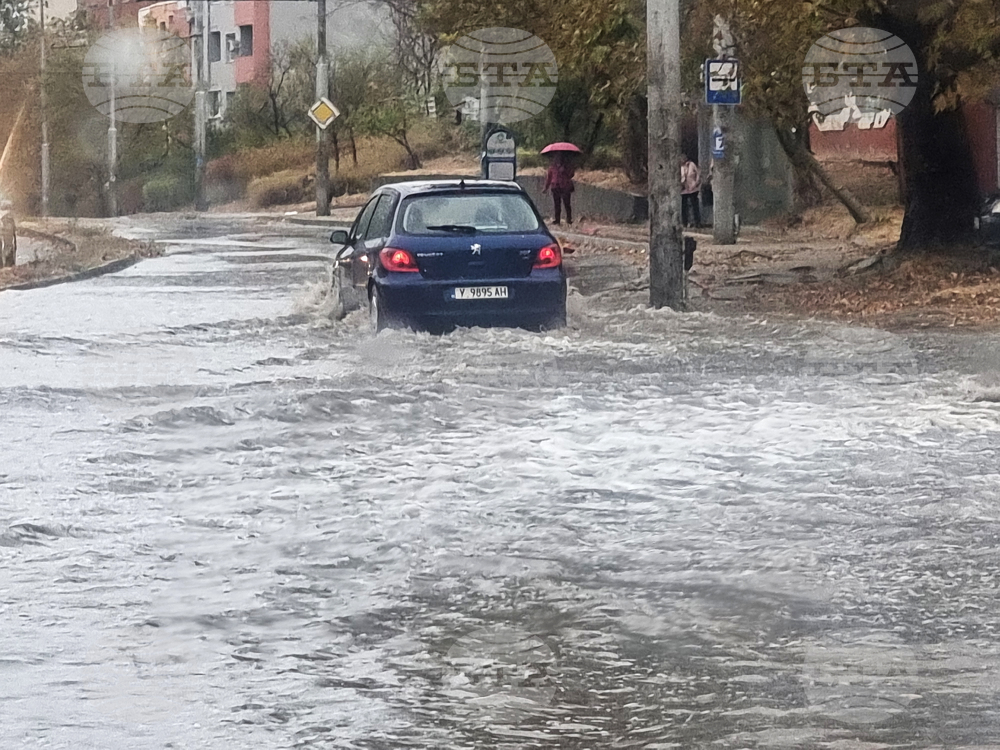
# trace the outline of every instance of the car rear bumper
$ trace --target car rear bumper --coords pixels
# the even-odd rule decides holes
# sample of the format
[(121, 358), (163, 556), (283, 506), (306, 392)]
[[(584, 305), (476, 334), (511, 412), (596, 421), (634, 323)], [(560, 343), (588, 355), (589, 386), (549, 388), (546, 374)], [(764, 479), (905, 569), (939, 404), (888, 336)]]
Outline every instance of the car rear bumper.
[[(464, 280), (429, 280), (418, 274), (401, 273), (389, 274), (375, 282), (381, 295), (383, 310), (390, 316), (403, 322), (429, 327), (444, 325), (477, 326), (502, 325), (543, 325), (565, 314), (566, 296), (566, 280), (562, 269), (534, 270), (529, 277)], [(454, 298), (455, 287), (497, 287), (507, 287), (508, 297), (503, 299), (458, 300)]]

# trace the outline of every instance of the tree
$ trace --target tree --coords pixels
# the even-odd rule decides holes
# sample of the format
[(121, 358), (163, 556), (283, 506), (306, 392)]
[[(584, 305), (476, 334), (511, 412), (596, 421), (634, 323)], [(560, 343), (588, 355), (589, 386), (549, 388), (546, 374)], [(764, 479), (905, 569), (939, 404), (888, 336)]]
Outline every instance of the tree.
[(408, 132), (420, 110), (419, 104), (407, 87), (400, 70), (390, 61), (372, 64), (365, 102), (354, 112), (352, 119), (361, 132), (371, 135), (387, 136), (401, 145), (407, 153), (407, 169), (417, 169), (421, 167), (420, 160), (409, 141)]
[[(972, 158), (967, 140), (961, 102), (979, 99), (994, 85), (1000, 66), (999, 3), (982, 0), (820, 0), (758, 0), (736, 4), (728, 0), (702, 0), (697, 11), (704, 15), (717, 12), (729, 14), (744, 65), (744, 83), (748, 109), (768, 117), (778, 130), (779, 137), (797, 166), (822, 178), (823, 174), (806, 148), (802, 132), (808, 125), (807, 103), (801, 85), (801, 68), (807, 48), (826, 31), (857, 25), (872, 26), (896, 34), (913, 49), (918, 65), (919, 82), (910, 105), (897, 117), (904, 188), (905, 216), (897, 248), (907, 250), (939, 247), (970, 237), (977, 201)], [(848, 205), (857, 218), (862, 218), (863, 208)]]
[(430, 96), (433, 90), (436, 62), (439, 50), (438, 38), (425, 30), (421, 22), (421, 4), (416, 0), (377, 0), (378, 4), (387, 10), (393, 29), (392, 47), (395, 65), (402, 71), (415, 96), (423, 98)]
[(966, 0), (951, 2), (932, 1), (919, 4), (899, 0), (882, 4), (863, 19), (902, 38), (916, 54), (920, 78), (912, 101), (897, 119), (900, 132), (900, 159), (904, 182), (905, 213), (898, 248), (909, 251), (952, 244), (970, 239), (978, 206), (978, 197), (972, 153), (966, 136), (962, 102), (980, 98), (994, 85), (1000, 68), (1000, 29), (997, 24), (1000, 7), (997, 3)]
[(369, 101), (370, 95), (370, 87), (383, 56), (379, 50), (367, 46), (344, 51), (333, 61), (332, 80), (332, 95), (342, 115), (333, 124), (335, 136), (338, 131), (347, 131), (353, 163), (357, 167), (357, 154), (355, 131), (359, 124), (360, 113)]
[(0, 53), (9, 54), (19, 48), (26, 38), (30, 30), (31, 22), (29, 0), (0, 0)]
[[(575, 81), (586, 93), (589, 107), (599, 127), (612, 127), (619, 131), (625, 144), (632, 141), (624, 135), (637, 130), (633, 120), (641, 109), (629, 106), (645, 89), (645, 41), (644, 8), (641, 0), (579, 0), (573, 3), (526, 0), (486, 0), (423, 0), (420, 18), (424, 28), (449, 43), (466, 33), (485, 27), (504, 26), (522, 29), (535, 34), (551, 48), (559, 63), (559, 77), (573, 85)], [(633, 178), (644, 178), (645, 166), (640, 173), (632, 174)], [(596, 132), (592, 131), (587, 140), (596, 140)], [(643, 144), (641, 161), (645, 160), (645, 148)]]

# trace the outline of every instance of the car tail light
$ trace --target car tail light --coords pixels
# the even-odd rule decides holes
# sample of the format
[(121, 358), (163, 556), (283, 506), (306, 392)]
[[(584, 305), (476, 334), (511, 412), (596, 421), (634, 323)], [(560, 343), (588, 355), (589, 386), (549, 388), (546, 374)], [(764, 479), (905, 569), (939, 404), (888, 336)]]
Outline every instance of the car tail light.
[(536, 269), (556, 268), (561, 265), (562, 255), (560, 248), (558, 244), (551, 244), (540, 249), (532, 267)]
[(400, 272), (416, 272), (419, 270), (413, 255), (408, 251), (403, 249), (387, 247), (380, 252), (380, 261), (384, 268), (389, 271)]

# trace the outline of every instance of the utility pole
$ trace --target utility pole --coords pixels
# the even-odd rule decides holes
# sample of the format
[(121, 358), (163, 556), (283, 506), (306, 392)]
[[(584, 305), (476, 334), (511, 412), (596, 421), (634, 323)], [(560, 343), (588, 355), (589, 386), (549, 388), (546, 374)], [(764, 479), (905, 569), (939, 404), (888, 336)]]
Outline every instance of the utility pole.
[(208, 123), (207, 102), (209, 51), (208, 37), (210, 33), (209, 3), (205, 0), (196, 16), (196, 33), (200, 46), (194, 50), (195, 57), (196, 81), (194, 124), (195, 130), (194, 138), (195, 152), (195, 208), (204, 211), (207, 207), (205, 184), (205, 167), (207, 148), (207, 127)]
[(45, 0), (40, 0), (40, 92), (41, 130), (41, 217), (48, 217), (49, 213), (50, 178), (50, 148), (47, 115), (47, 102), (46, 77), (47, 64), (45, 30)]
[[(724, 147), (724, 156), (713, 160), (712, 180), (713, 200), (713, 239), (716, 244), (729, 245), (736, 244), (735, 184), (735, 168), (736, 156), (734, 147), (733, 128), (734, 115), (732, 106), (712, 104), (713, 138), (720, 134)], [(728, 23), (720, 16), (716, 14), (714, 22), (713, 46), (719, 58), (730, 58), (734, 56), (735, 49)]]
[(648, 102), (648, 171), (650, 234), (649, 240), (650, 264), (650, 304), (657, 309), (666, 306), (679, 310), (683, 307), (686, 296), (686, 287), (680, 209), (680, 119), (681, 114), (679, 0), (647, 0)]
[[(116, 185), (117, 173), (117, 147), (118, 143), (117, 132), (116, 69), (117, 55), (113, 53), (110, 74), (110, 104), (108, 138), (108, 195), (109, 213), (113, 217), (118, 215), (118, 206)], [(114, 0), (108, 2), (110, 27), (113, 32), (116, 27), (115, 7)]]
[[(316, 128), (316, 178), (315, 183), (317, 216), (330, 216), (329, 159), (326, 130), (317, 123)], [(316, 74), (316, 99), (327, 98), (329, 94), (329, 65), (327, 57), (327, 19), (326, 0), (317, 0), (317, 51)]]

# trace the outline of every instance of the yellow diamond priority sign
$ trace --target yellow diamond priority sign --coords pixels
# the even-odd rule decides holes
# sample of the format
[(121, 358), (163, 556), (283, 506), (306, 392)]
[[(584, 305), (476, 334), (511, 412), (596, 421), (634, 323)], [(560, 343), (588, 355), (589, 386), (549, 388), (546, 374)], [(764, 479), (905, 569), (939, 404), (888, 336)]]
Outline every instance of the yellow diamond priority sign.
[(320, 128), (325, 130), (340, 114), (339, 110), (325, 97), (321, 97), (308, 111), (309, 116)]

